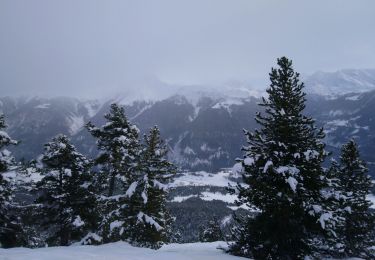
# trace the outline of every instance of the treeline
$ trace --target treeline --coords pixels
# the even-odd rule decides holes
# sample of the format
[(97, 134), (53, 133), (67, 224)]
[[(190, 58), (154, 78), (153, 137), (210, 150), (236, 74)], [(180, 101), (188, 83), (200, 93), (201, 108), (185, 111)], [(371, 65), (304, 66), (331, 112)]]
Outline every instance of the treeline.
[(270, 77), (271, 84), (267, 91), (268, 95), (260, 104), (264, 109), (264, 114), (257, 113), (256, 120), (261, 127), (253, 132), (245, 131), (248, 144), (243, 150), (245, 154), (243, 159), (239, 161), (242, 167), (244, 185), (240, 185), (231, 191), (239, 193), (239, 204), (245, 204), (259, 213), (253, 216), (235, 216), (239, 226), (233, 229), (233, 238), (235, 242), (231, 244), (229, 251), (234, 254), (259, 259), (316, 259), (354, 257), (374, 259), (375, 239), (374, 233), (375, 221), (374, 214), (370, 209), (371, 202), (366, 199), (372, 187), (372, 180), (367, 174), (366, 165), (360, 158), (357, 146), (353, 140), (342, 146), (340, 162), (332, 160), (330, 167), (324, 169), (323, 164), (329, 155), (325, 148), (323, 129), (317, 128), (313, 119), (303, 114), (306, 99), (303, 91), (304, 85), (299, 80), (299, 74), (295, 72), (289, 59), (282, 57), (277, 61), (278, 67), (271, 70)]
[[(7, 133), (2, 130), (6, 127), (3, 115), (0, 119), (0, 247), (26, 246), (30, 247), (81, 244), (99, 244), (123, 240), (137, 246), (149, 247), (156, 249), (173, 238), (171, 227), (172, 219), (166, 207), (166, 184), (176, 171), (176, 167), (166, 159), (167, 147), (161, 138), (159, 129), (154, 126), (141, 142), (138, 128), (129, 122), (122, 107), (112, 103), (109, 114), (105, 115), (106, 124), (99, 128), (89, 122), (85, 127), (96, 139), (99, 155), (94, 161), (77, 151), (66, 136), (60, 134), (44, 146), (44, 152), (41, 157), (25, 166), (20, 166), (5, 148), (9, 145), (16, 145), (17, 141), (11, 139)], [(16, 191), (25, 198), (25, 192), (32, 200), (28, 203), (20, 202), (14, 197)], [(41, 178), (24, 184), (24, 180), (41, 176)]]

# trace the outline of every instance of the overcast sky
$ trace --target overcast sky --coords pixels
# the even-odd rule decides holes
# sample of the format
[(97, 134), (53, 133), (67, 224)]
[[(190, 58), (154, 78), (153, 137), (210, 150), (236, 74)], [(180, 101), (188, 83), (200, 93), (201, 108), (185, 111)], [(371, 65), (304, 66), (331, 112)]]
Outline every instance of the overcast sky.
[(190, 0), (186, 1), (170, 0), (99, 1), (87, 0), (58, 1), (0, 0), (0, 95), (34, 94), (92, 96), (121, 89), (125, 91), (141, 79), (155, 77), (167, 82), (177, 84), (215, 84), (235, 79), (242, 80), (254, 85), (266, 84), (269, 70), (275, 63), (276, 58), (285, 55), (293, 59), (296, 69), (303, 73), (311, 73), (318, 70), (329, 71), (345, 68), (375, 68), (375, 0), (352, 0), (276, 1), (232, 0)]

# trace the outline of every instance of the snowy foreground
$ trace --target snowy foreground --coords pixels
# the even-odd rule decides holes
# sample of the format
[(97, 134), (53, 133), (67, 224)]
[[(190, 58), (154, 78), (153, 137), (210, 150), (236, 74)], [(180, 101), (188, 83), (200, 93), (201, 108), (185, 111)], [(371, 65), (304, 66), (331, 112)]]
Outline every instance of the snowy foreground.
[(218, 248), (227, 246), (225, 242), (202, 243), (172, 244), (164, 246), (160, 249), (155, 251), (150, 249), (133, 247), (124, 242), (117, 242), (98, 246), (81, 246), (59, 247), (54, 247), (34, 249), (20, 248), (4, 249), (0, 249), (0, 260), (26, 259), (29, 260), (74, 260), (78, 259), (83, 260), (88, 259), (129, 260), (147, 260), (151, 259), (160, 260), (188, 260), (192, 259), (197, 260), (226, 260), (245, 259), (236, 256), (228, 255)]

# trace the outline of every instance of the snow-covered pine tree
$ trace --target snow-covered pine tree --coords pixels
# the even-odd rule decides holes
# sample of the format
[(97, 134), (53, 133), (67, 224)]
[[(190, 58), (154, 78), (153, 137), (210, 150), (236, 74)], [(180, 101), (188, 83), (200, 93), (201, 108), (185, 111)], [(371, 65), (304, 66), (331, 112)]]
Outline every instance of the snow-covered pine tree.
[(229, 249), (234, 254), (251, 256), (257, 259), (302, 259), (306, 256), (316, 254), (320, 247), (325, 245), (325, 235), (333, 230), (335, 215), (326, 204), (328, 181), (321, 165), (326, 156), (322, 140), (324, 136), (323, 130), (316, 127), (313, 119), (304, 115), (305, 101), (304, 84), (299, 81), (299, 74), (294, 72), (291, 60), (283, 57), (277, 60), (278, 68), (273, 68), (270, 74), (271, 86), (267, 89), (268, 97), (263, 99), (260, 105), (265, 108), (265, 115), (257, 113), (256, 120), (262, 128), (253, 132), (244, 131), (247, 137), (248, 146), (244, 148), (245, 156), (241, 161), (244, 169), (243, 174), (243, 180), (248, 186), (239, 186), (239, 201), (261, 211), (253, 217), (241, 218), (245, 220), (237, 230), (236, 241)]
[(360, 159), (358, 148), (354, 140), (352, 140), (342, 146), (340, 162), (340, 176), (341, 184), (346, 199), (343, 207), (345, 210), (345, 225), (344, 236), (345, 252), (348, 257), (362, 257), (368, 259), (374, 259), (374, 252), (369, 249), (375, 245), (374, 239), (375, 225), (375, 214), (370, 210), (371, 202), (365, 198), (371, 193), (372, 183), (371, 177), (367, 174), (368, 170), (364, 161)]
[(96, 197), (93, 191), (92, 177), (90, 172), (91, 162), (83, 155), (76, 151), (76, 148), (70, 143), (68, 138), (63, 135), (59, 135), (46, 144), (42, 159), (43, 167), (42, 171), (43, 175), (42, 179), (37, 185), (40, 195), (35, 201), (41, 205), (41, 225), (48, 230), (48, 238), (46, 242), (50, 245), (60, 245), (65, 246), (81, 240), (84, 236), (95, 228), (98, 220), (96, 216)]
[(46, 233), (40, 225), (40, 210), (37, 209), (41, 206), (34, 203), (35, 199), (38, 195), (37, 185), (40, 180), (42, 176), (42, 163), (39, 163), (36, 159), (28, 162), (22, 162), (20, 166), (17, 170), (18, 175), (17, 182), (17, 193), (20, 195), (17, 201), (19, 205), (17, 212), (21, 218), (22, 228), (22, 237), (24, 242), (24, 246), (29, 248), (33, 248), (44, 247), (46, 238)]
[(101, 153), (96, 160), (97, 164), (104, 166), (107, 176), (108, 196), (112, 196), (114, 194), (116, 182), (116, 178), (121, 179), (125, 179), (130, 178), (131, 172), (137, 165), (136, 161), (139, 151), (139, 139), (138, 141), (139, 132), (138, 128), (130, 123), (125, 115), (124, 108), (114, 103), (115, 104), (111, 104), (110, 111), (105, 117), (107, 123), (100, 128), (96, 127), (90, 122), (86, 125), (88, 130), (97, 140), (97, 146)]
[(169, 242), (171, 234), (171, 217), (166, 207), (167, 183), (176, 172), (176, 167), (166, 159), (168, 150), (164, 142), (161, 138), (159, 129), (155, 126), (150, 130), (149, 134), (144, 136), (144, 147), (141, 153), (141, 158), (139, 166), (139, 179), (133, 182), (134, 193), (131, 199), (130, 209), (135, 212), (137, 217), (135, 220), (132, 236), (132, 243), (144, 247), (149, 247), (155, 249), (160, 248), (163, 243)]
[(321, 250), (322, 254), (328, 257), (341, 258), (345, 256), (344, 234), (345, 218), (346, 210), (345, 206), (347, 197), (346, 196), (341, 183), (341, 178), (340, 165), (335, 159), (331, 158), (331, 164), (326, 173), (326, 177), (328, 181), (328, 187), (324, 189), (324, 193), (322, 193), (326, 195), (325, 205), (333, 211), (336, 218), (335, 224), (333, 228), (332, 232), (328, 233), (326, 237), (325, 246), (324, 250)]
[(215, 217), (214, 218), (208, 221), (207, 225), (203, 226), (201, 226), (199, 236), (199, 241), (204, 242), (211, 242), (220, 241), (224, 239), (224, 237), (219, 220)]
[(96, 127), (90, 122), (86, 126), (89, 132), (97, 139), (96, 143), (100, 153), (96, 160), (96, 164), (100, 170), (99, 175), (103, 177), (99, 190), (104, 193), (101, 197), (101, 210), (102, 218), (100, 231), (105, 243), (122, 239), (129, 239), (131, 226), (129, 220), (135, 217), (133, 212), (129, 209), (129, 198), (133, 193), (131, 184), (137, 179), (137, 169), (139, 161), (140, 146), (138, 137), (139, 133), (138, 128), (130, 123), (125, 114), (123, 107), (116, 104), (112, 104), (109, 113), (105, 115), (107, 123), (100, 128)]
[(12, 199), (12, 195), (13, 188), (11, 182), (7, 173), (15, 163), (14, 159), (11, 154), (6, 148), (7, 146), (12, 145), (16, 145), (18, 141), (12, 140), (9, 136), (4, 130), (6, 126), (4, 115), (0, 115), (0, 247), (11, 247), (17, 244), (17, 235), (19, 232), (19, 224), (15, 216), (11, 215)]

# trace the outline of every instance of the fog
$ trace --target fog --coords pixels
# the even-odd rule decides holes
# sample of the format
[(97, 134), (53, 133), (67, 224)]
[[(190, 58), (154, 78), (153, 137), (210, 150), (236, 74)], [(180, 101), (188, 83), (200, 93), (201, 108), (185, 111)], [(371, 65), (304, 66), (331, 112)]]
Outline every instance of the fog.
[(375, 1), (370, 0), (352, 1), (333, 0), (303, 1), (198, 0), (194, 1), (159, 0), (151, 1), (97, 1), (89, 0), (55, 1), (1, 0), (0, 5), (0, 95), (66, 95), (82, 97), (96, 97), (115, 92), (135, 91), (141, 88), (159, 88), (154, 82), (160, 81), (175, 85), (221, 85), (226, 81), (239, 80), (255, 87), (264, 87), (267, 83), (268, 72), (275, 63), (276, 58), (285, 55), (293, 59), (297, 71), (307, 74), (317, 71), (333, 71), (345, 68), (375, 68)]

